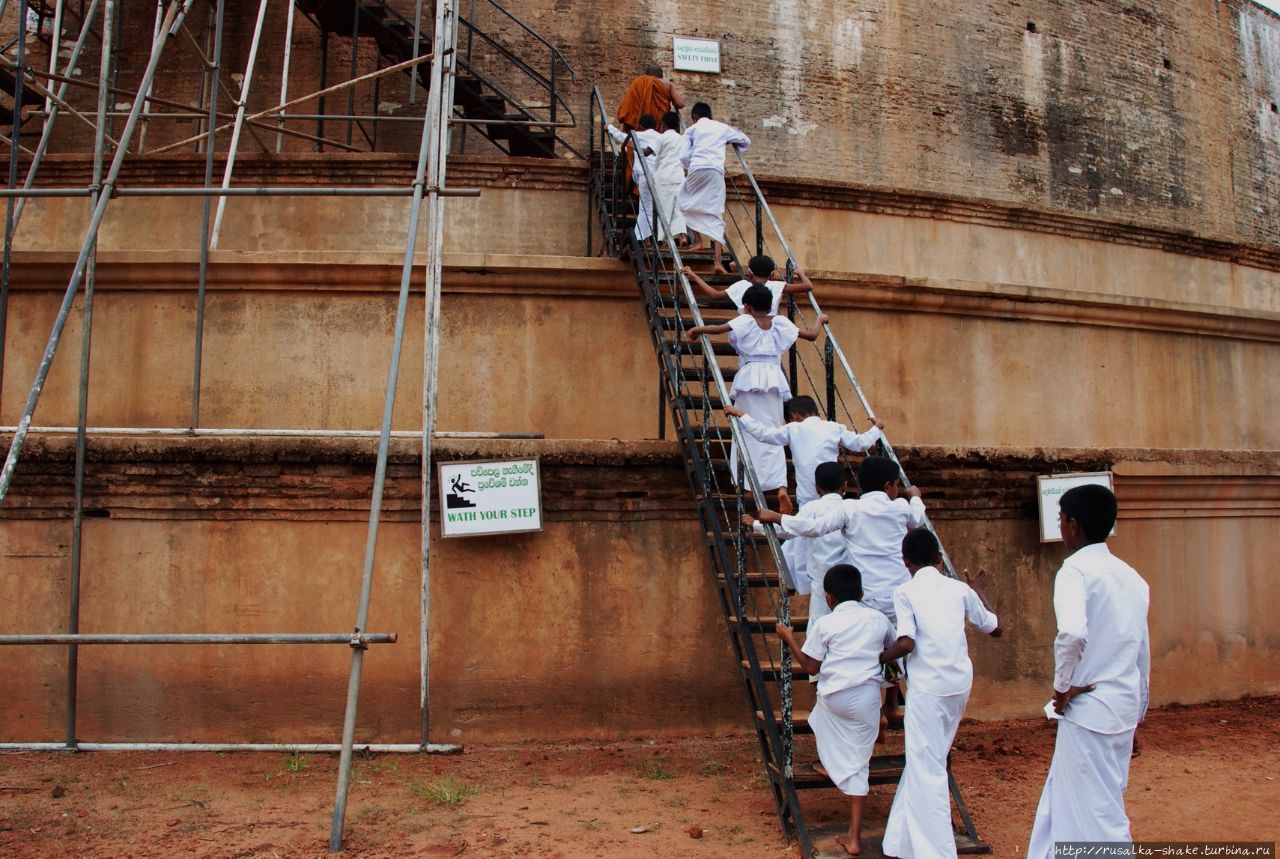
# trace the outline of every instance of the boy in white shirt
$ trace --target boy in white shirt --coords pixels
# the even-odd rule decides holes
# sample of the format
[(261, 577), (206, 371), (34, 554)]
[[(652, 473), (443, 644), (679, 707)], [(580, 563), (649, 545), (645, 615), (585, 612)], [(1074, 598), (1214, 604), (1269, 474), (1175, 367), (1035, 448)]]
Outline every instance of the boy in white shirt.
[(883, 838), (883, 854), (904, 859), (953, 859), (957, 854), (951, 821), (947, 758), (972, 687), (973, 672), (965, 632), (965, 619), (993, 638), (1003, 633), (984, 593), (985, 569), (966, 584), (942, 575), (940, 547), (935, 535), (923, 527), (908, 532), (902, 543), (903, 559), (912, 579), (894, 590), (898, 640), (879, 657), (887, 665), (905, 656), (909, 690), (905, 711), (906, 764), (895, 795)]
[(1054, 644), (1055, 666), (1051, 717), (1059, 719), (1054, 754), (1036, 813), (1027, 854), (1028, 859), (1047, 859), (1055, 854), (1055, 841), (1132, 842), (1124, 800), (1136, 726), (1144, 719), (1148, 704), (1150, 663), (1148, 626), (1149, 586), (1133, 568), (1110, 553), (1106, 541), (1116, 521), (1117, 503), (1114, 494), (1104, 486), (1082, 484), (1061, 495), (1059, 519), (1064, 547), (1070, 552), (1054, 578), (1054, 606), (1058, 629)]
[(781, 297), (785, 294), (807, 293), (812, 291), (812, 284), (802, 269), (797, 268), (795, 272), (799, 282), (793, 283), (772, 279), (776, 266), (772, 258), (764, 255), (758, 255), (751, 258), (748, 262), (746, 277), (737, 281), (725, 289), (717, 289), (709, 285), (688, 266), (683, 267), (682, 271), (698, 291), (707, 297), (719, 300), (729, 299), (741, 314), (746, 312), (743, 307), (742, 296), (751, 285), (760, 284), (769, 289), (772, 296), (771, 313), (778, 315)]
[[(746, 433), (765, 445), (789, 446), (794, 467), (798, 508), (796, 516), (815, 518), (818, 512), (805, 508), (816, 501), (820, 495), (815, 486), (815, 473), (820, 464), (838, 460), (842, 448), (858, 454), (870, 450), (883, 436), (883, 421), (875, 420), (869, 430), (860, 434), (852, 432), (842, 424), (821, 419), (816, 402), (810, 396), (796, 396), (785, 402), (784, 412), (788, 422), (780, 426), (769, 426), (753, 418), (735, 406), (725, 406), (725, 413), (739, 418)], [(794, 581), (803, 582), (811, 575), (820, 578), (834, 561), (815, 568), (807, 568), (809, 555), (815, 551), (811, 544), (815, 540), (840, 541), (840, 535), (835, 533), (820, 537), (798, 537), (783, 543), (784, 554)], [(823, 512), (829, 512), (833, 507), (824, 507)], [(833, 506), (834, 499), (823, 503)], [(840, 562), (850, 562), (846, 556)]]
[(837, 788), (850, 799), (850, 829), (836, 841), (852, 856), (861, 852), (861, 819), (869, 784), (869, 763), (880, 726), (881, 670), (878, 651), (891, 644), (894, 633), (883, 615), (862, 605), (861, 576), (855, 567), (844, 564), (831, 567), (824, 579), (825, 599), (832, 612), (810, 623), (803, 648), (798, 647), (792, 629), (778, 624), (775, 628), (802, 670), (818, 676), (816, 704), (810, 716), (821, 764)]
[(725, 145), (733, 145), (743, 152), (750, 146), (750, 138), (738, 129), (712, 119), (711, 107), (706, 102), (698, 102), (691, 108), (692, 124), (684, 131), (689, 147), (682, 161), (688, 172), (676, 202), (683, 212), (688, 228), (696, 234), (697, 242), (690, 250), (703, 250), (706, 246), (703, 239), (710, 239), (714, 252), (714, 271), (718, 274), (728, 274), (722, 263), (724, 236), (724, 213), (726, 192), (724, 178)]

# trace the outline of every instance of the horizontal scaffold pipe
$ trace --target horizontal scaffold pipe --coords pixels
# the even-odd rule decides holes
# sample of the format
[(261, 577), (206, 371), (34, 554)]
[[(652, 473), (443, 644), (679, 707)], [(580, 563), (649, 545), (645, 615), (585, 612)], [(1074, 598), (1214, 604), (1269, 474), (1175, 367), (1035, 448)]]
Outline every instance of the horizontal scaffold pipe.
[(78, 633), (74, 634), (12, 634), (0, 635), (0, 645), (180, 645), (203, 644), (345, 644), (354, 646), (397, 643), (398, 633), (312, 634), (228, 634), (201, 633), (181, 634), (112, 634)]
[[(388, 186), (317, 187), (266, 186), (260, 187), (209, 188), (193, 187), (116, 188), (111, 192), (114, 197), (237, 197), (245, 196), (284, 197), (334, 196), (343, 197), (411, 197), (414, 192), (412, 187)], [(0, 189), (0, 199), (16, 197), (90, 197), (93, 191), (87, 188), (33, 188), (29, 189)], [(477, 188), (450, 188), (438, 190), (439, 195), (453, 197), (480, 197), (481, 191)]]
[[(170, 742), (81, 742), (72, 746), (65, 743), (43, 742), (0, 743), (0, 751), (67, 751), (176, 752), (262, 752), (331, 753), (340, 751), (340, 744), (330, 743), (192, 743)], [(395, 753), (459, 754), (463, 750), (460, 744), (429, 743), (425, 744), (374, 744), (357, 744), (354, 749), (360, 752)]]
[[(294, 429), (272, 428), (195, 428), (95, 427), (88, 427), (85, 431), (89, 435), (209, 437), (277, 437), (326, 438), (377, 438), (381, 434), (376, 430)], [(545, 437), (543, 433), (512, 433), (477, 431), (439, 431), (432, 434), (434, 438), (514, 440), (540, 440)], [(28, 428), (29, 434), (72, 434), (77, 432), (76, 427), (62, 426), (33, 426)], [(400, 439), (421, 438), (421, 431), (391, 431), (391, 437)], [(16, 432), (17, 426), (0, 426), (0, 433)]]

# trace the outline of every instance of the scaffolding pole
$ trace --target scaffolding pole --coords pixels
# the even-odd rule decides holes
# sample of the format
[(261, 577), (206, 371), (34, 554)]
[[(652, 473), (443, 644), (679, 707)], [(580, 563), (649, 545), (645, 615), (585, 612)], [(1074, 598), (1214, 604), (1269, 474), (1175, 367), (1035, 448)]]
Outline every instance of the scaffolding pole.
[[(24, 190), (32, 188), (36, 174), (51, 141), (54, 128), (61, 108), (61, 103), (65, 100), (70, 84), (64, 79), (57, 93), (57, 101), (49, 108), (40, 140), (27, 171), (22, 187)], [(92, 0), (83, 20), (81, 31), (66, 66), (65, 75), (69, 78), (78, 66), (79, 58), (91, 29), (91, 24), (100, 0)], [(26, 203), (26, 197), (20, 197), (15, 207), (14, 226), (15, 231), (20, 222)], [(99, 116), (95, 133), (100, 129), (105, 130), (103, 119)], [(51, 65), (50, 80), (56, 71)]]
[[(14, 75), (15, 83), (13, 95), (13, 119), (9, 140), (10, 144), (8, 182), (10, 189), (17, 184), (22, 102), (25, 83), (22, 68), (25, 58), (27, 0), (19, 0), (18, 12), (17, 69)], [(7, 315), (11, 273), (13, 236), (16, 225), (15, 216), (15, 202), (9, 199), (6, 206), (6, 220), (3, 244), (3, 259), (0, 265), (0, 392), (3, 392), (4, 368), (4, 357), (7, 335)]]
[[(361, 76), (352, 80), (329, 86), (308, 94), (251, 114), (246, 117), (246, 121), (253, 121), (280, 114), (284, 110), (290, 107), (327, 96), (364, 82), (412, 68), (424, 62), (432, 60), (432, 55), (424, 55)], [(232, 127), (231, 123), (219, 126), (212, 132), (208, 131), (150, 150), (147, 154), (154, 155), (181, 148), (206, 137), (212, 133), (224, 131)], [(340, 120), (343, 116), (328, 116)], [(335, 143), (326, 138), (325, 143)]]
[[(293, 33), (296, 7), (296, 3), (290, 1), (288, 5), (281, 80), (280, 103), (286, 103), (288, 99), (288, 86), (291, 67)], [(279, 117), (278, 125), (281, 130), (277, 132), (276, 147), (277, 154), (283, 151), (283, 131), (285, 123), (285, 111), (281, 110)], [(214, 124), (211, 120), (210, 127)]]
[[(229, 145), (222, 183), (224, 189), (229, 188), (236, 160), (239, 140), (244, 125), (248, 99), (251, 88), (269, 0), (260, 0), (254, 33), (246, 63), (246, 69), (237, 104), (236, 116)], [(226, 197), (219, 199), (211, 234), (207, 239), (208, 249), (217, 249), (226, 203)], [(222, 32), (218, 33), (218, 43), (221, 44)]]
[[(207, 278), (210, 247), (210, 221), (212, 196), (205, 196), (202, 203), (200, 234), (200, 255), (198, 275), (196, 317), (195, 324), (192, 397), (190, 424), (193, 429), (200, 424), (200, 405), (202, 370), (203, 340)], [(225, 0), (216, 0), (213, 58), (211, 64), (212, 81), (208, 119), (208, 127), (213, 129), (217, 120), (217, 107), (220, 79), (224, 24)], [(211, 187), (214, 165), (214, 147), (217, 137), (210, 137), (205, 150), (206, 157), (204, 183), (206, 189)]]
[(428, 115), (436, 130), (428, 177), (427, 252), (424, 295), (423, 445), (421, 466), (420, 688), (421, 738), (424, 745), (428, 742), (430, 725), (429, 690), (430, 547), (431, 543), (430, 522), (432, 492), (431, 469), (431, 444), (436, 420), (444, 216), (444, 200), (440, 190), (445, 185), (450, 136), (449, 119), (453, 111), (457, 45), (457, 11), (453, 0), (439, 0), (435, 22), (431, 90), (428, 97)]
[[(40, 364), (20, 418), (0, 475), (0, 504), (7, 494), (26, 434), (47, 377), (72, 305), (82, 279), (106, 209), (112, 197), (111, 190), (117, 180), (144, 103), (138, 99), (133, 106), (99, 198), (91, 216), (81, 248)], [(153, 80), (167, 39), (175, 23), (185, 18), (191, 0), (171, 0), (160, 37), (153, 42), (151, 54), (143, 76), (143, 89)], [(12, 237), (7, 231), (5, 246), (9, 248)], [(12, 184), (17, 183), (11, 170)], [(25, 0), (21, 0), (21, 7), (25, 7)]]
[[(367, 624), (378, 529), (382, 504), (399, 368), (416, 248), (428, 163), (433, 145), (438, 147), (447, 127), (440, 123), (438, 114), (428, 109), (425, 113), (409, 214), (404, 256), (375, 472), (356, 626), (360, 630)], [(337, 786), (328, 848), (331, 853), (342, 851), (342, 845), (363, 660), (363, 650), (353, 648)], [(432, 98), (438, 101), (444, 78), (433, 78)], [(438, 22), (450, 0), (442, 0), (437, 15)], [(440, 59), (442, 51), (435, 50), (432, 55)], [(437, 29), (437, 49), (441, 45)], [(438, 67), (438, 61), (433, 61), (433, 71)]]
[[(92, 331), (93, 302), (96, 278), (96, 236), (86, 265), (85, 294), (82, 310), (82, 334), (78, 392), (74, 476), (74, 492), (69, 591), (68, 633), (74, 636), (79, 632), (84, 508), (84, 485), (87, 444), (87, 417)], [(105, 87), (113, 59), (110, 41), (102, 43), (98, 105), (98, 121), (94, 148), (92, 209), (97, 206), (105, 149), (105, 117), (108, 95)], [(66, 698), (66, 746), (74, 749), (77, 738), (78, 645), (74, 640), (68, 642)], [(109, 31), (114, 14), (115, 0), (106, 0), (103, 20), (104, 32)]]

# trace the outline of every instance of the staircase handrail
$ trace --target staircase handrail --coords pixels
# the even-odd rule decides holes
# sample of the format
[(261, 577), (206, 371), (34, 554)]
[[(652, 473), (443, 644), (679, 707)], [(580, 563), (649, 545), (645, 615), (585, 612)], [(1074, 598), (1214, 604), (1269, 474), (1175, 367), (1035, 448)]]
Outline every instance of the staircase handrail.
[[(576, 75), (572, 66), (556, 46), (535, 30), (500, 4), (494, 0), (486, 0), (489, 4), (493, 6), (532, 36), (550, 49), (554, 57), (558, 59), (569, 73), (572, 81), (576, 84)], [(465, 16), (461, 16), (462, 20), (472, 23)]]
[[(750, 167), (741, 151), (735, 145), (734, 150), (745, 176), (749, 182), (761, 211), (765, 214), (774, 234), (787, 257), (787, 268), (788, 272), (800, 267)], [(834, 354), (843, 370), (845, 375), (869, 419), (876, 420), (876, 415), (862, 389), (829, 323), (824, 323), (823, 327)], [(881, 442), (886, 455), (897, 467), (902, 484), (908, 487), (913, 486), (886, 435), (882, 435)], [(955, 568), (947, 551), (939, 538), (939, 545), (944, 567), (944, 573), (953, 578), (958, 578)], [(815, 314), (821, 314), (822, 310), (814, 294), (811, 290), (806, 295)], [(925, 525), (930, 531), (936, 533), (926, 514)]]

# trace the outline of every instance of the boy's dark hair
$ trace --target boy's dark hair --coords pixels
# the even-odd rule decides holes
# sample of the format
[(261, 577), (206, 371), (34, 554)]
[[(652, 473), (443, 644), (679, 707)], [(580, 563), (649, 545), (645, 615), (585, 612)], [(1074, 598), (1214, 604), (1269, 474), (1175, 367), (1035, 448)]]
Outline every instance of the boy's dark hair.
[(772, 293), (765, 285), (756, 284), (751, 286), (743, 293), (742, 300), (743, 305), (757, 311), (766, 312), (772, 308)]
[(817, 416), (819, 412), (817, 405), (813, 398), (806, 395), (801, 395), (789, 399), (784, 405), (784, 415), (796, 415), (802, 417)]
[(695, 119), (702, 118), (712, 118), (712, 111), (710, 105), (704, 102), (696, 102), (691, 109), (691, 114)]
[(837, 462), (823, 462), (816, 467), (814, 476), (816, 487), (826, 493), (838, 492), (847, 482), (848, 476), (843, 465)]
[(899, 479), (899, 469), (895, 463), (883, 456), (874, 455), (864, 458), (858, 469), (857, 482), (861, 493), (866, 493), (876, 491), (883, 491), (886, 484)]
[(639, 117), (638, 122), (641, 129), (654, 129), (656, 126), (656, 119), (650, 114), (644, 114)]
[(748, 268), (750, 272), (758, 277), (762, 277), (766, 278), (774, 272), (776, 265), (773, 259), (766, 255), (757, 255), (750, 258), (748, 264)]
[(938, 559), (940, 554), (940, 545), (935, 535), (925, 527), (910, 529), (905, 536), (902, 543), (902, 552), (904, 560), (915, 566), (920, 567), (933, 565)]
[(680, 131), (681, 126), (679, 114), (675, 111), (668, 111), (663, 116), (661, 121), (664, 128), (668, 130)]
[(1107, 538), (1115, 524), (1117, 516), (1117, 502), (1114, 493), (1104, 486), (1093, 484), (1086, 484), (1071, 488), (1061, 496), (1059, 504), (1064, 519), (1078, 521), (1084, 535), (1090, 542), (1101, 542)]
[(852, 601), (856, 602), (861, 601), (863, 595), (862, 578), (859, 570), (851, 564), (838, 564), (831, 567), (824, 576), (823, 587), (825, 592), (833, 597), (837, 605), (844, 602)]

